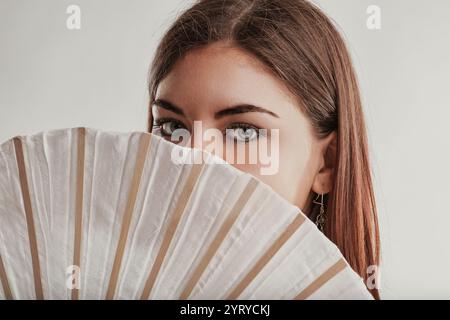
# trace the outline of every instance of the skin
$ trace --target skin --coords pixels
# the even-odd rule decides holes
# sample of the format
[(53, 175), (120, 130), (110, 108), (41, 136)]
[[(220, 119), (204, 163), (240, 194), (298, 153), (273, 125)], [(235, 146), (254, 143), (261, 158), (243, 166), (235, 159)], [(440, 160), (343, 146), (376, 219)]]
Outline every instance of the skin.
[[(273, 188), (277, 192), (308, 215), (314, 195), (330, 193), (332, 185), (332, 177), (336, 148), (336, 137), (334, 132), (323, 139), (318, 139), (313, 133), (310, 122), (301, 111), (298, 98), (294, 96), (282, 82), (255, 57), (243, 50), (225, 42), (217, 42), (204, 47), (192, 50), (175, 64), (173, 68), (159, 85), (155, 100), (167, 101), (182, 110), (169, 110), (165, 107), (155, 103), (152, 107), (154, 123), (153, 132), (162, 135), (171, 131), (164, 128), (185, 128), (192, 132), (194, 120), (202, 120), (202, 129), (216, 128), (224, 132), (228, 128), (234, 128), (234, 133), (257, 132), (247, 126), (239, 130), (240, 122), (262, 129), (279, 129), (279, 169), (275, 175), (261, 175), (260, 170), (261, 163), (253, 164), (232, 164), (238, 169), (253, 175)], [(241, 104), (249, 104), (263, 108), (264, 112), (258, 110), (217, 116), (217, 112)], [(189, 146), (205, 149), (205, 145), (196, 145), (194, 136)], [(223, 137), (225, 144), (233, 138), (224, 133)], [(259, 136), (254, 139), (273, 139), (270, 133), (267, 137)], [(224, 158), (226, 152), (217, 155)], [(163, 118), (166, 124), (159, 123)], [(247, 152), (250, 146), (246, 143)]]

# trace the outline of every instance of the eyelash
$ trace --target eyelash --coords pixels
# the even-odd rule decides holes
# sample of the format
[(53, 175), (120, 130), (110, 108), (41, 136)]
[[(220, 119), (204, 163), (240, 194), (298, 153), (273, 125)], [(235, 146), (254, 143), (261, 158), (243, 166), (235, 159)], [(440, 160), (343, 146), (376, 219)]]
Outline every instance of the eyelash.
[[(240, 122), (234, 122), (229, 126), (225, 129), (240, 129), (240, 128), (245, 130), (249, 129), (253, 129), (255, 130), (257, 135), (256, 138), (259, 138), (264, 135), (264, 134), (259, 131), (262, 128), (255, 126), (248, 123)], [(161, 130), (162, 125), (169, 122), (173, 122), (185, 128), (187, 127), (180, 121), (176, 119), (172, 118), (158, 118), (160, 119), (155, 119), (153, 125), (153, 129), (159, 129)], [(160, 133), (164, 136), (171, 136), (163, 133), (165, 132)], [(251, 140), (244, 142), (247, 143)]]
[(153, 128), (156, 128), (161, 126), (165, 123), (169, 122), (173, 122), (182, 125), (184, 127), (186, 126), (180, 121), (176, 119), (172, 118), (158, 118), (160, 119), (155, 119), (153, 124)]

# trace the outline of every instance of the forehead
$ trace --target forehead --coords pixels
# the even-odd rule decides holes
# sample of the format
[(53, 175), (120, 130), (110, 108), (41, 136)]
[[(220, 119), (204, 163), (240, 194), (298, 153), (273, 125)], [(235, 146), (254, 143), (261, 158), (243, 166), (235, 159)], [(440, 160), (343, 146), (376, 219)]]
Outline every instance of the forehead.
[(205, 47), (190, 51), (176, 63), (170, 72), (159, 85), (156, 97), (169, 99), (174, 103), (184, 108), (191, 106), (202, 106), (203, 110), (213, 111), (225, 106), (240, 103), (246, 103), (258, 105), (275, 112), (279, 113), (284, 104), (289, 108), (295, 108), (295, 98), (282, 82), (255, 57), (241, 49), (220, 43), (215, 43)]

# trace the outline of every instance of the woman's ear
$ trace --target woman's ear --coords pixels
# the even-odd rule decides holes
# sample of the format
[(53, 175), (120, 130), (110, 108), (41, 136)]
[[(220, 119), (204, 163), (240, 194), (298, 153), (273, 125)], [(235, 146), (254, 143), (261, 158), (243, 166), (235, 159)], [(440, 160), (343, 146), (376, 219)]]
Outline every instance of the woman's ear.
[(333, 184), (334, 172), (337, 159), (337, 138), (336, 131), (333, 131), (327, 136), (319, 141), (319, 163), (317, 173), (314, 179), (312, 187), (312, 191), (318, 194), (325, 194), (330, 192), (332, 188)]

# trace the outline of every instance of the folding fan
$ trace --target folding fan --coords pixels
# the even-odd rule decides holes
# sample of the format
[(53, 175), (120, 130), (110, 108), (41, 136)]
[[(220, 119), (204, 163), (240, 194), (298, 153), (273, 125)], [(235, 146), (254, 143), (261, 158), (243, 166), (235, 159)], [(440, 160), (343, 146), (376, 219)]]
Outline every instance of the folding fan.
[[(178, 146), (152, 134), (140, 132), (107, 132), (86, 128), (70, 128), (14, 138), (0, 145), (0, 299), (368, 299), (372, 298), (361, 279), (346, 262), (338, 248), (321, 233), (299, 208), (289, 203), (258, 179), (235, 168), (221, 159), (201, 150)], [(204, 161), (173, 161), (173, 153)]]

